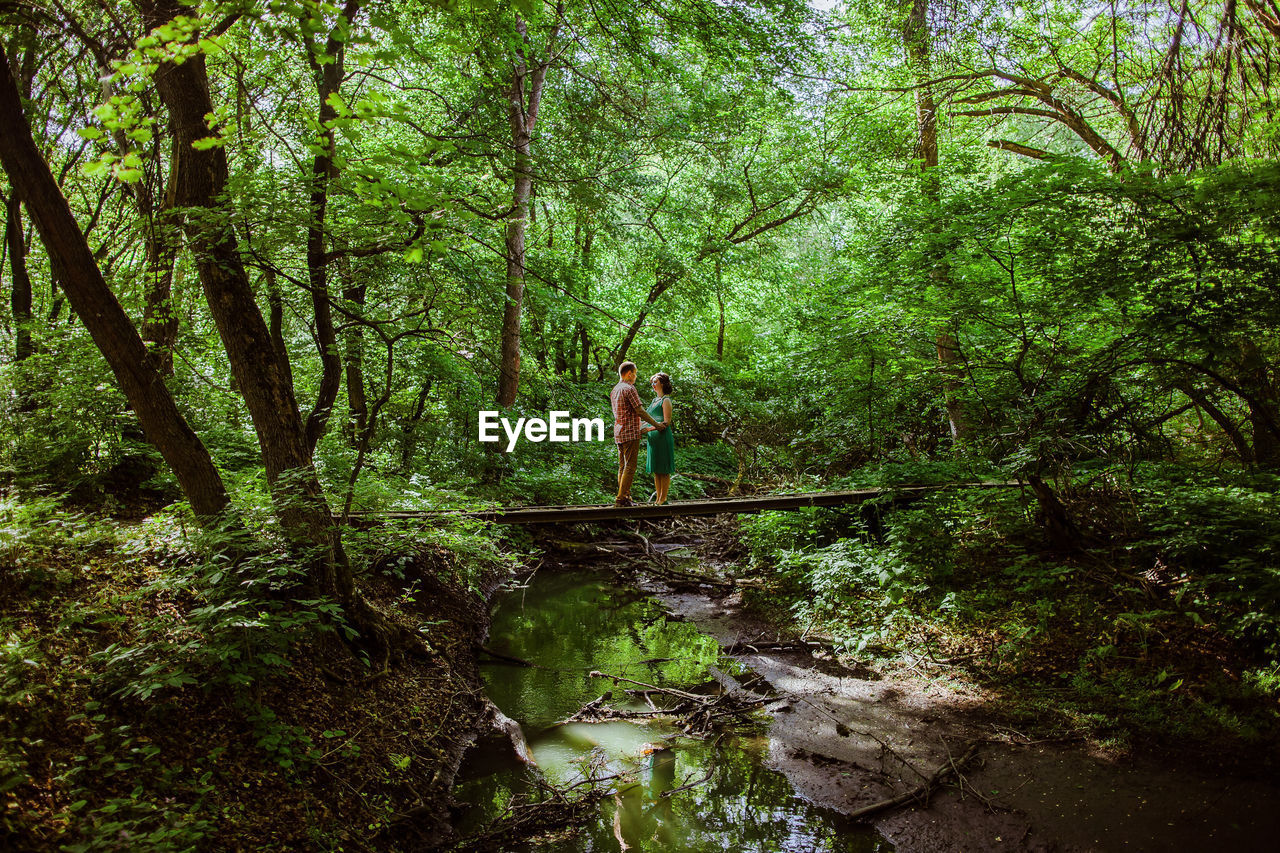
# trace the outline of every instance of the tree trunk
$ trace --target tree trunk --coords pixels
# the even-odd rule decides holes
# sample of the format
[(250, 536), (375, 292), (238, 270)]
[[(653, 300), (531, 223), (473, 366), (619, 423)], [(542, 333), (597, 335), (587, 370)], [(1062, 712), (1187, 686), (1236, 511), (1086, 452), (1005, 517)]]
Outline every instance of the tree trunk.
[[(929, 0), (906, 0), (910, 3), (903, 32), (904, 45), (917, 82), (915, 93), (918, 139), (917, 154), (928, 179), (934, 179), (928, 172), (939, 164), (936, 107), (931, 86), (927, 85), (931, 73), (930, 34), (928, 22)], [(926, 180), (926, 190), (932, 198), (937, 199), (938, 187), (936, 180)]]
[(335, 133), (328, 123), (338, 117), (329, 97), (338, 94), (343, 78), (345, 51), (345, 35), (339, 38), (338, 29), (349, 27), (359, 10), (359, 0), (348, 0), (342, 11), (342, 17), (323, 47), (324, 65), (317, 54), (319, 49), (309, 36), (304, 45), (317, 88), (320, 148), (313, 161), (309, 207), (307, 246), (308, 276), (322, 373), (316, 400), (306, 420), (306, 439), (308, 454), (312, 454), (324, 433), (341, 384), (342, 368), (333, 320), (328, 283), (325, 238), (327, 204), (330, 182), (338, 174), (334, 163)]
[[(929, 81), (932, 75), (928, 16), (930, 0), (906, 0), (906, 18), (903, 30), (904, 46), (917, 83), (915, 91), (918, 139), (917, 155), (921, 163), (923, 191), (928, 199), (936, 205), (940, 200), (940, 184), (936, 169), (939, 164), (939, 153), (937, 129), (937, 107)], [(953, 441), (960, 441), (967, 437), (969, 430), (964, 408), (956, 396), (963, 383), (963, 363), (957, 338), (950, 328), (944, 327), (936, 333), (936, 352), (944, 380), (944, 392), (950, 430)], [(935, 258), (932, 275), (949, 285), (950, 273), (943, 258)]]
[[(512, 180), (512, 208), (508, 219), (505, 238), (506, 272), (505, 302), (501, 338), (501, 349), (497, 403), (504, 408), (513, 405), (518, 392), (521, 361), (520, 323), (525, 277), (526, 228), (529, 218), (533, 181), (531, 143), (559, 25), (553, 27), (546, 46), (547, 61), (539, 62), (527, 49), (532, 46), (524, 19), (517, 18), (517, 31), (522, 40), (517, 61), (508, 90), (508, 115), (513, 153)], [(563, 11), (563, 3), (556, 8), (559, 16)]]
[[(1193, 383), (1189, 381), (1180, 385), (1179, 389), (1191, 399), (1196, 406), (1206, 412), (1219, 427), (1231, 442), (1241, 462), (1247, 465), (1254, 461), (1253, 451), (1238, 427), (1224, 411), (1212, 400), (1208, 394), (1195, 387)], [(1202, 420), (1200, 428), (1204, 429)]]
[(279, 288), (274, 268), (266, 267), (265, 274), (269, 312), (269, 334), (274, 352), (285, 374), (287, 383), (292, 386), (292, 380), (291, 363), (283, 333), (284, 311), (283, 300)]
[(548, 343), (549, 325), (548, 312), (538, 301), (526, 298), (523, 308), (523, 312), (528, 319), (527, 326), (527, 331), (533, 345), (533, 351), (538, 364), (545, 373), (548, 367), (549, 348)]
[(626, 360), (628, 351), (638, 333), (643, 326), (649, 312), (662, 294), (681, 278), (683, 272), (657, 276), (636, 319), (628, 328), (614, 356), (614, 361), (619, 364)]
[(1245, 381), (1252, 392), (1247, 402), (1253, 445), (1254, 462), (1259, 467), (1268, 470), (1280, 469), (1280, 392), (1274, 379), (1274, 372), (1260, 348), (1253, 340), (1246, 340), (1242, 347), (1242, 357)]
[[(588, 380), (590, 352), (591, 348), (588, 329), (583, 321), (577, 320), (574, 341), (580, 340), (579, 369), (577, 379), (578, 383), (585, 384)], [(584, 229), (582, 241), (581, 264), (584, 279), (583, 290), (583, 301), (588, 303), (589, 297), (591, 262), (591, 256), (593, 244), (593, 232), (589, 226)]]
[[(154, 232), (157, 225), (153, 222), (146, 239), (146, 259), (147, 279), (142, 334), (144, 341), (148, 343), (155, 354), (159, 368), (165, 376), (172, 376), (174, 371), (173, 351), (179, 327), (178, 316), (172, 304), (173, 275), (176, 253), (168, 241), (167, 235)], [(160, 219), (168, 218), (161, 214)]]
[(521, 363), (520, 328), (525, 270), (525, 237), (532, 183), (530, 149), (531, 136), (523, 115), (523, 77), (518, 72), (511, 88), (509, 112), (513, 131), (512, 143), (514, 150), (513, 183), (513, 209), (507, 224), (505, 239), (506, 269), (505, 302), (501, 338), (500, 374), (497, 403), (504, 408), (513, 404), (518, 392)]
[(6, 224), (5, 237), (12, 281), (11, 296), (11, 306), (15, 327), (15, 362), (22, 362), (31, 356), (34, 351), (31, 334), (32, 308), (32, 287), (26, 263), (27, 248), (21, 218), (21, 202), (17, 190), (11, 187), (6, 207)]
[[(145, 296), (143, 322), (141, 332), (161, 371), (167, 377), (174, 375), (173, 352), (179, 326), (177, 315), (171, 303), (174, 267), (177, 257), (177, 239), (167, 203), (158, 205), (148, 178), (154, 176), (158, 182), (161, 169), (159, 140), (153, 141), (151, 151), (145, 154), (136, 151), (134, 145), (122, 128), (110, 132), (119, 156), (123, 157), (132, 152), (145, 156), (151, 175), (127, 185), (142, 224), (145, 256)], [(116, 93), (110, 78), (112, 70), (103, 60), (100, 69), (103, 101), (109, 101)]]
[(92, 253), (66, 201), (34, 141), (4, 49), (0, 45), (0, 157), (14, 191), (21, 194), (73, 310), (78, 315), (111, 368), (147, 436), (169, 464), (201, 525), (210, 525), (229, 508), (226, 490), (205, 446), (185, 420), (140, 336), (103, 278)]
[(951, 330), (945, 328), (938, 331), (936, 339), (936, 348), (938, 360), (944, 376), (944, 391), (950, 432), (953, 442), (961, 441), (968, 437), (970, 431), (965, 410), (957, 395), (963, 385), (964, 361), (957, 338)]
[(726, 322), (725, 317), (725, 305), (722, 287), (722, 265), (721, 258), (718, 254), (715, 259), (715, 278), (716, 294), (719, 316), (719, 322), (716, 351), (717, 359), (722, 360), (724, 355), (725, 333)]
[[(33, 355), (32, 325), (33, 291), (26, 261), (28, 250), (22, 219), (21, 194), (12, 184), (6, 206), (6, 224), (5, 237), (12, 281), (11, 296), (11, 309), (15, 327), (15, 362), (21, 362)], [(12, 43), (14, 50), (22, 47), (22, 56), (18, 66), (20, 77), (16, 80), (21, 100), (30, 100), (35, 72), (35, 51), (33, 34), (27, 27), (21, 27), (16, 30)], [(23, 409), (27, 409), (30, 401), (24, 398)]]
[(433, 385), (431, 378), (422, 383), (411, 417), (402, 426), (401, 454), (400, 471), (405, 475), (409, 474), (409, 469), (416, 447), (416, 436), (417, 428), (423, 417), (426, 403)]
[(558, 330), (553, 342), (554, 358), (554, 370), (557, 375), (564, 375), (570, 367), (567, 359), (565, 341)]
[(1044, 529), (1049, 543), (1053, 549), (1061, 553), (1070, 553), (1080, 550), (1084, 541), (1084, 536), (1070, 515), (1066, 507), (1051, 488), (1038, 475), (1032, 474), (1027, 477), (1039, 504), (1037, 520)]
[[(354, 448), (358, 445), (359, 437), (367, 430), (369, 415), (368, 399), (364, 371), (364, 328), (358, 324), (352, 324), (345, 334), (346, 366), (346, 380), (350, 419), (347, 432), (350, 445)], [(357, 285), (352, 282), (349, 268), (342, 266), (340, 270), (344, 279), (343, 298), (354, 313), (363, 314), (368, 286), (362, 284)]]

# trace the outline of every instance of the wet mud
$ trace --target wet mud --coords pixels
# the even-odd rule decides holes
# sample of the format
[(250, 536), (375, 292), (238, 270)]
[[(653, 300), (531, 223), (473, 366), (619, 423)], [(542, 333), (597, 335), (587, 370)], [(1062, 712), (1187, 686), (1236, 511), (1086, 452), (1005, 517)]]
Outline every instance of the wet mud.
[(689, 620), (771, 684), (781, 697), (770, 706), (769, 766), (783, 773), (802, 797), (845, 814), (919, 786), (925, 776), (959, 758), (969, 744), (981, 740), (979, 760), (964, 767), (961, 783), (938, 790), (925, 807), (904, 807), (872, 819), (877, 830), (902, 853), (941, 851), (1275, 851), (1280, 829), (1280, 787), (1275, 780), (1242, 779), (1207, 768), (1166, 766), (1134, 759), (1117, 762), (1089, 754), (1083, 747), (1021, 742), (991, 722), (990, 706), (998, 699), (975, 689), (954, 688), (919, 679), (879, 677), (862, 667), (851, 669), (803, 650), (751, 651), (742, 645), (774, 635), (771, 627), (735, 606), (735, 598), (673, 592), (656, 586), (652, 591), (675, 616)]

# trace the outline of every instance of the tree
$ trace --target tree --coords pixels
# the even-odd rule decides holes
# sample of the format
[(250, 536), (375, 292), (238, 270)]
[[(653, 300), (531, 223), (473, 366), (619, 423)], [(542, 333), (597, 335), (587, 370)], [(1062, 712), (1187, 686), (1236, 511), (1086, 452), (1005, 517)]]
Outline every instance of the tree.
[[(333, 595), (362, 639), (385, 656), (390, 653), (391, 629), (357, 591), (339, 531), (314, 468), (306, 425), (298, 408), (290, 376), (253, 295), (225, 203), (228, 169), (224, 147), (207, 142), (212, 132), (204, 118), (214, 113), (203, 50), (157, 63), (154, 75), (156, 89), (168, 113), (174, 161), (171, 183), (174, 205), (181, 213), (184, 232), (197, 269), (208, 306), (254, 426), (277, 516), (297, 555), (306, 562), (308, 584), (320, 594)], [(181, 44), (196, 38), (198, 22), (182, 16), (186, 7), (171, 0), (143, 4), (144, 18), (149, 29)]]
[[(911, 69), (916, 78), (915, 93), (918, 142), (917, 154), (922, 172), (922, 186), (926, 197), (936, 205), (940, 200), (941, 189), (937, 173), (939, 158), (937, 123), (937, 105), (933, 94), (931, 36), (929, 25), (930, 0), (911, 0), (907, 6), (902, 31), (903, 43)], [(945, 325), (937, 331), (936, 350), (939, 364), (945, 376), (946, 405), (952, 440), (964, 441), (970, 432), (968, 420), (957, 394), (963, 383), (963, 360), (957, 335), (951, 325)], [(938, 261), (934, 268), (934, 274), (944, 287), (948, 286), (949, 272), (944, 262)]]
[(110, 365), (150, 441), (156, 446), (175, 474), (197, 517), (206, 525), (217, 524), (229, 505), (228, 495), (205, 447), (178, 409), (157, 364), (106, 283), (66, 201), (34, 141), (5, 49), (0, 45), (0, 156), (15, 196), (20, 195), (32, 217), (50, 259), (56, 268), (69, 302)]

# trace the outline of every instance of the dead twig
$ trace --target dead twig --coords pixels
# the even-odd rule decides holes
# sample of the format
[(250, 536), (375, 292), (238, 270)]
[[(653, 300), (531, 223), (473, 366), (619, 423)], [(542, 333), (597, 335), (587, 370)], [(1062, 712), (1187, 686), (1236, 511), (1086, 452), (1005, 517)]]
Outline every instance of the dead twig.
[(496, 652), (484, 645), (479, 645), (478, 650), (497, 661), (527, 668), (535, 668), (539, 666), (525, 659)]
[(965, 753), (957, 763), (949, 757), (925, 782), (913, 789), (897, 796), (868, 805), (854, 811), (847, 816), (852, 819), (859, 819), (913, 802), (917, 802), (923, 805), (927, 803), (933, 792), (949, 777), (956, 774), (976, 756), (981, 741), (974, 741), (969, 746)]
[(700, 702), (707, 701), (708, 697), (672, 688), (665, 688), (641, 682), (616, 675), (607, 674), (593, 669), (589, 674), (589, 677), (610, 679), (615, 683), (624, 682), (658, 693)]
[[(660, 798), (665, 799), (687, 790), (697, 787), (708, 782), (713, 777), (717, 767), (713, 764), (702, 778), (699, 779), (661, 793)], [(716, 739), (712, 747), (713, 752), (718, 747), (723, 734)]]

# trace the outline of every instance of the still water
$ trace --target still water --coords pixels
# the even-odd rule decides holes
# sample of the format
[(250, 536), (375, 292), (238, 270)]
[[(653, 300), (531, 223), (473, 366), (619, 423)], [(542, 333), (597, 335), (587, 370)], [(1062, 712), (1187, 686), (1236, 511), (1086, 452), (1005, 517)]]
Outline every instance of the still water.
[[(536, 789), (533, 773), (562, 788), (593, 776), (619, 776), (604, 783), (613, 794), (602, 802), (596, 819), (578, 833), (529, 847), (538, 851), (839, 851), (843, 853), (880, 853), (894, 848), (873, 832), (797, 798), (786, 778), (764, 766), (769, 740), (762, 727), (703, 741), (681, 736), (668, 722), (557, 723), (611, 689), (615, 708), (623, 705), (627, 698), (607, 680), (588, 676), (594, 669), (653, 684), (683, 688), (709, 681), (708, 664), (740, 675), (740, 665), (721, 654), (717, 643), (687, 623), (670, 620), (655, 600), (618, 586), (609, 575), (577, 572), (539, 575), (528, 588), (507, 593), (495, 610), (489, 648), (537, 663), (535, 669), (500, 664), (483, 667), (489, 694), (496, 705), (523, 726), (538, 771), (509, 763), (499, 766), (478, 755), (467, 769), (474, 778), (458, 787), (457, 798), (475, 805), (467, 821), (472, 826), (501, 812), (513, 796), (529, 797)], [(662, 794), (695, 782), (702, 783), (667, 797)]]

